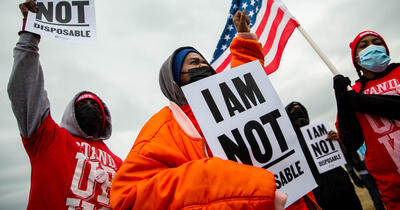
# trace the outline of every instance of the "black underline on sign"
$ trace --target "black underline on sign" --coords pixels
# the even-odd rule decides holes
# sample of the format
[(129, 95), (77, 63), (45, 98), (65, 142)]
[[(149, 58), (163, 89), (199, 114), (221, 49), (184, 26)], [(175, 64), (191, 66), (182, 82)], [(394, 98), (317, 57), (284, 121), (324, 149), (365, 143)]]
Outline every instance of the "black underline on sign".
[(295, 153), (295, 150), (293, 149), (282, 156), (278, 158), (264, 166), (261, 168), (267, 169), (272, 166), (284, 159), (285, 159), (291, 155)]
[(324, 155), (317, 158), (316, 157), (317, 160), (321, 158), (325, 157), (331, 154), (338, 152), (338, 150), (334, 151), (330, 153)]
[(41, 23), (53, 25), (64, 26), (78, 26), (82, 27), (91, 26), (88, 24), (62, 24), (52, 23), (41, 21), (37, 19), (36, 20), (36, 21)]

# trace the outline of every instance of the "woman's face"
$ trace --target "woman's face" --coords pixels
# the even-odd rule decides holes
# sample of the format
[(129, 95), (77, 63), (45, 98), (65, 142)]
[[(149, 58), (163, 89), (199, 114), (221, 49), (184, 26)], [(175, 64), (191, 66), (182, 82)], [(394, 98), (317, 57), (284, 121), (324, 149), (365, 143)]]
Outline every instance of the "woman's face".
[[(384, 44), (382, 40), (376, 36), (372, 35), (367, 35), (360, 40), (355, 50), (355, 60), (359, 65), (360, 63), (359, 53), (366, 48), (371, 45), (384, 46)], [(369, 71), (361, 66), (360, 66), (364, 76), (369, 79), (371, 79), (375, 77), (376, 73)]]
[(359, 42), (356, 48), (355, 54), (357, 63), (360, 63), (359, 57), (359, 53), (366, 48), (371, 45), (384, 46), (383, 41), (379, 38), (373, 35), (368, 35), (364, 37), (359, 41)]
[[(189, 69), (201, 67), (208, 66), (208, 62), (198, 54), (194, 52), (191, 52), (187, 54), (182, 65), (181, 72), (188, 72)], [(187, 74), (181, 74), (181, 77), (180, 77), (182, 84), (186, 84), (190, 82), (190, 76)]]

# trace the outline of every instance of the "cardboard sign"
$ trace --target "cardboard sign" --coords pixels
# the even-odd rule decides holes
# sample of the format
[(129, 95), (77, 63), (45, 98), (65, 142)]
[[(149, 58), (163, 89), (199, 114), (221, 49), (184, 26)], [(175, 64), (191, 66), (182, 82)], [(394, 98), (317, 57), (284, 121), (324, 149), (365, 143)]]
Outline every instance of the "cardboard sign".
[(59, 40), (81, 42), (92, 42), (96, 40), (96, 30), (95, 9), (94, 0), (37, 0), (36, 3), (39, 11), (36, 13), (29, 12), (28, 15), (25, 30), (38, 34)]
[(304, 137), (305, 141), (317, 167), (320, 174), (345, 164), (346, 162), (345, 158), (341, 149), (338, 141), (332, 140), (327, 139), (327, 135), (329, 130), (329, 124), (325, 122), (314, 124), (302, 127), (301, 131)]
[(259, 62), (255, 61), (209, 77), (182, 87), (187, 100), (201, 128), (209, 146), (214, 156), (235, 161), (237, 162), (267, 169), (275, 174), (277, 189), (288, 194), (288, 200), (286, 206), (288, 206), (315, 188), (316, 184), (303, 153), (294, 130), (283, 106), (273, 87)]

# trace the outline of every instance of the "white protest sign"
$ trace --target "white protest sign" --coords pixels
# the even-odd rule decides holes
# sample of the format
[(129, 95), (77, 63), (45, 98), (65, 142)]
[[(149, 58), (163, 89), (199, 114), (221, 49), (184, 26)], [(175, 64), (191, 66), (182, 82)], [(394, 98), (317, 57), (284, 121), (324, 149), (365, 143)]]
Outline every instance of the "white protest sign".
[(29, 11), (28, 15), (25, 30), (38, 34), (59, 40), (78, 42), (92, 42), (96, 40), (96, 24), (94, 0), (37, 0), (36, 2), (38, 10), (36, 14)]
[(278, 96), (259, 62), (255, 61), (195, 82), (182, 87), (185, 96), (198, 122), (210, 148), (214, 156), (267, 169), (275, 174), (277, 189), (288, 194), (288, 200), (286, 206), (288, 206), (309, 192), (317, 186), (310, 170), (288, 116)]
[(345, 164), (346, 161), (338, 141), (332, 140), (327, 139), (327, 134), (329, 130), (329, 124), (325, 122), (318, 123), (302, 127), (301, 131), (304, 137), (306, 143), (320, 174)]

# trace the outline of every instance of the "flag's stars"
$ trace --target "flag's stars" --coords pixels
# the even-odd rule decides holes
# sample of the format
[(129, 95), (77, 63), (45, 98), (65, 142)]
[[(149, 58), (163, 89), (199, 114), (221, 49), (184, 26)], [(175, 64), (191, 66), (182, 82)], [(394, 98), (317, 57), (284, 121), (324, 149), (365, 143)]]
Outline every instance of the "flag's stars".
[(245, 9), (248, 7), (247, 1), (246, 3), (245, 1), (242, 5), (242, 8)]
[(233, 30), (233, 25), (231, 24), (229, 24), (227, 28), (229, 31)]
[(233, 9), (237, 9), (238, 8), (237, 4), (234, 4), (233, 7)]
[(248, 16), (250, 16), (252, 18), (254, 14), (253, 10), (250, 11)]
[(224, 50), (228, 49), (227, 48), (227, 45), (222, 45), (221, 49)]
[(227, 35), (225, 35), (224, 39), (227, 41), (231, 39), (231, 38), (228, 33)]
[(259, 9), (257, 5), (256, 10), (257, 13)]
[(231, 13), (228, 18), (231, 19), (233, 18), (233, 15)]
[(251, 4), (250, 2), (251, 6), (254, 6), (255, 2), (254, 0), (251, 0)]

